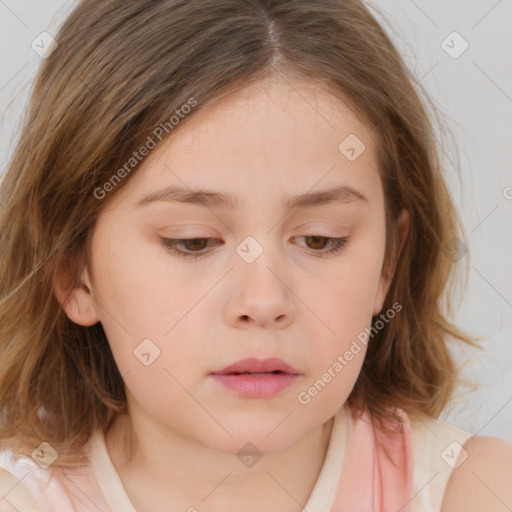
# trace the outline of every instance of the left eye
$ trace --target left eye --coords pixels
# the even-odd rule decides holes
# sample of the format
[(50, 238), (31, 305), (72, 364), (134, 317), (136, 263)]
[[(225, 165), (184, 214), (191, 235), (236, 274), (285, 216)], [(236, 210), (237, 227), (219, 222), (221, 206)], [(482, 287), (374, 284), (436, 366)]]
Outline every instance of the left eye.
[[(222, 245), (222, 241), (210, 238), (173, 239), (161, 237), (161, 243), (173, 253), (186, 257), (196, 258), (204, 254), (209, 241), (213, 241), (217, 245)], [(309, 235), (302, 237), (297, 237), (306, 239), (312, 241), (313, 246), (321, 245), (323, 247), (313, 247), (315, 253), (320, 256), (336, 253), (344, 247), (348, 241), (348, 237), (334, 238), (317, 235)], [(327, 250), (323, 250), (327, 244), (331, 244), (331, 248)], [(184, 246), (185, 250), (179, 248)]]

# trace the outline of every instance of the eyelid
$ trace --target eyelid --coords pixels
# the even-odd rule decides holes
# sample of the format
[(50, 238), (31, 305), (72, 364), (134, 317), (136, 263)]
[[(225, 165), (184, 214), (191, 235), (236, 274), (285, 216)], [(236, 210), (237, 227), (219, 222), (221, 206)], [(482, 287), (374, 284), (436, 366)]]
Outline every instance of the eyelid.
[[(220, 240), (210, 237), (172, 238), (171, 238), (160, 237), (162, 245), (168, 249), (172, 253), (187, 259), (196, 259), (202, 256), (206, 256), (212, 252), (211, 250), (188, 251), (180, 249), (178, 249), (180, 243), (196, 240), (200, 240), (213, 241), (217, 245), (223, 245), (216, 243)], [(321, 238), (326, 240), (327, 244), (331, 244), (331, 249), (327, 250), (318, 250), (310, 249), (308, 253), (316, 257), (326, 258), (334, 255), (339, 252), (348, 244), (350, 238), (349, 236), (341, 237), (330, 237), (314, 233), (291, 238)]]

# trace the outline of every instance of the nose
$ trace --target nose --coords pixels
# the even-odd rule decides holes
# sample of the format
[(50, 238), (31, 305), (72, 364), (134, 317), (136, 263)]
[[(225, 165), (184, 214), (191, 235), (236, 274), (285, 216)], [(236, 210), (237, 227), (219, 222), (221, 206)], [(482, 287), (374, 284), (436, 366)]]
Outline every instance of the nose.
[(233, 294), (228, 301), (225, 312), (227, 322), (239, 328), (262, 327), (271, 327), (283, 329), (288, 326), (294, 321), (296, 313), (295, 296), (290, 286), (286, 281), (286, 273), (277, 269), (272, 269), (268, 264), (269, 260), (261, 257), (250, 265), (242, 261), (234, 270), (232, 277), (236, 283)]

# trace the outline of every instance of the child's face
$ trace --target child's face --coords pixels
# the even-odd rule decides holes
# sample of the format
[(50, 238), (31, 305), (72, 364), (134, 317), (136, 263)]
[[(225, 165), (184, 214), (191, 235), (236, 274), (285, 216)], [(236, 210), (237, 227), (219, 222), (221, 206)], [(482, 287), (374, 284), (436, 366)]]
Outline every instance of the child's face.
[[(345, 105), (312, 86), (277, 82), (261, 84), (227, 98), (199, 113), (141, 163), (132, 181), (99, 216), (92, 240), (93, 283), (85, 271), (84, 279), (96, 298), (90, 301), (88, 324), (101, 321), (125, 382), (131, 417), (140, 424), (181, 436), (210, 447), (235, 453), (249, 440), (263, 452), (287, 447), (327, 421), (346, 400), (355, 383), (365, 355), (365, 344), (357, 341), (360, 351), (349, 361), (344, 355), (381, 310), (391, 277), (383, 267), (385, 243), (384, 198), (370, 132)], [(223, 387), (210, 373), (251, 355), (258, 358), (280, 357), (301, 372), (289, 387), (267, 398), (249, 398)], [(139, 199), (169, 186), (216, 191), (234, 196), (239, 204), (233, 209), (159, 200), (137, 207)], [(368, 199), (332, 202), (288, 211), (280, 205), (287, 197), (331, 189), (345, 185), (354, 188)], [(159, 239), (211, 238), (215, 240), (183, 243), (177, 249), (203, 252), (197, 259), (178, 256), (163, 245)], [(352, 162), (339, 149), (339, 144), (353, 133), (367, 148)], [(311, 235), (349, 239), (339, 252), (322, 255), (335, 245)], [(343, 148), (354, 146), (350, 138)], [(319, 391), (307, 391), (316, 383)]]

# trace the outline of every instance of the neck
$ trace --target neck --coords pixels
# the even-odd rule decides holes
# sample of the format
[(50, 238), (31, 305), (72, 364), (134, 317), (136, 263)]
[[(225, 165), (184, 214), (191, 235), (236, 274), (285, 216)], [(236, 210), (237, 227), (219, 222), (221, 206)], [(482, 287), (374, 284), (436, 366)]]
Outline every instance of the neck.
[(245, 466), (239, 458), (230, 453), (212, 449), (165, 429), (151, 428), (141, 422), (134, 421), (127, 415), (120, 415), (106, 434), (105, 441), (111, 460), (119, 475), (128, 496), (136, 510), (154, 511), (169, 510), (169, 504), (173, 504), (171, 510), (209, 511), (217, 510), (253, 512), (264, 510), (268, 512), (302, 512), (314, 488), (325, 459), (333, 424), (333, 418), (305, 436), (298, 442), (282, 451), (264, 454), (252, 467), (250, 459)]

